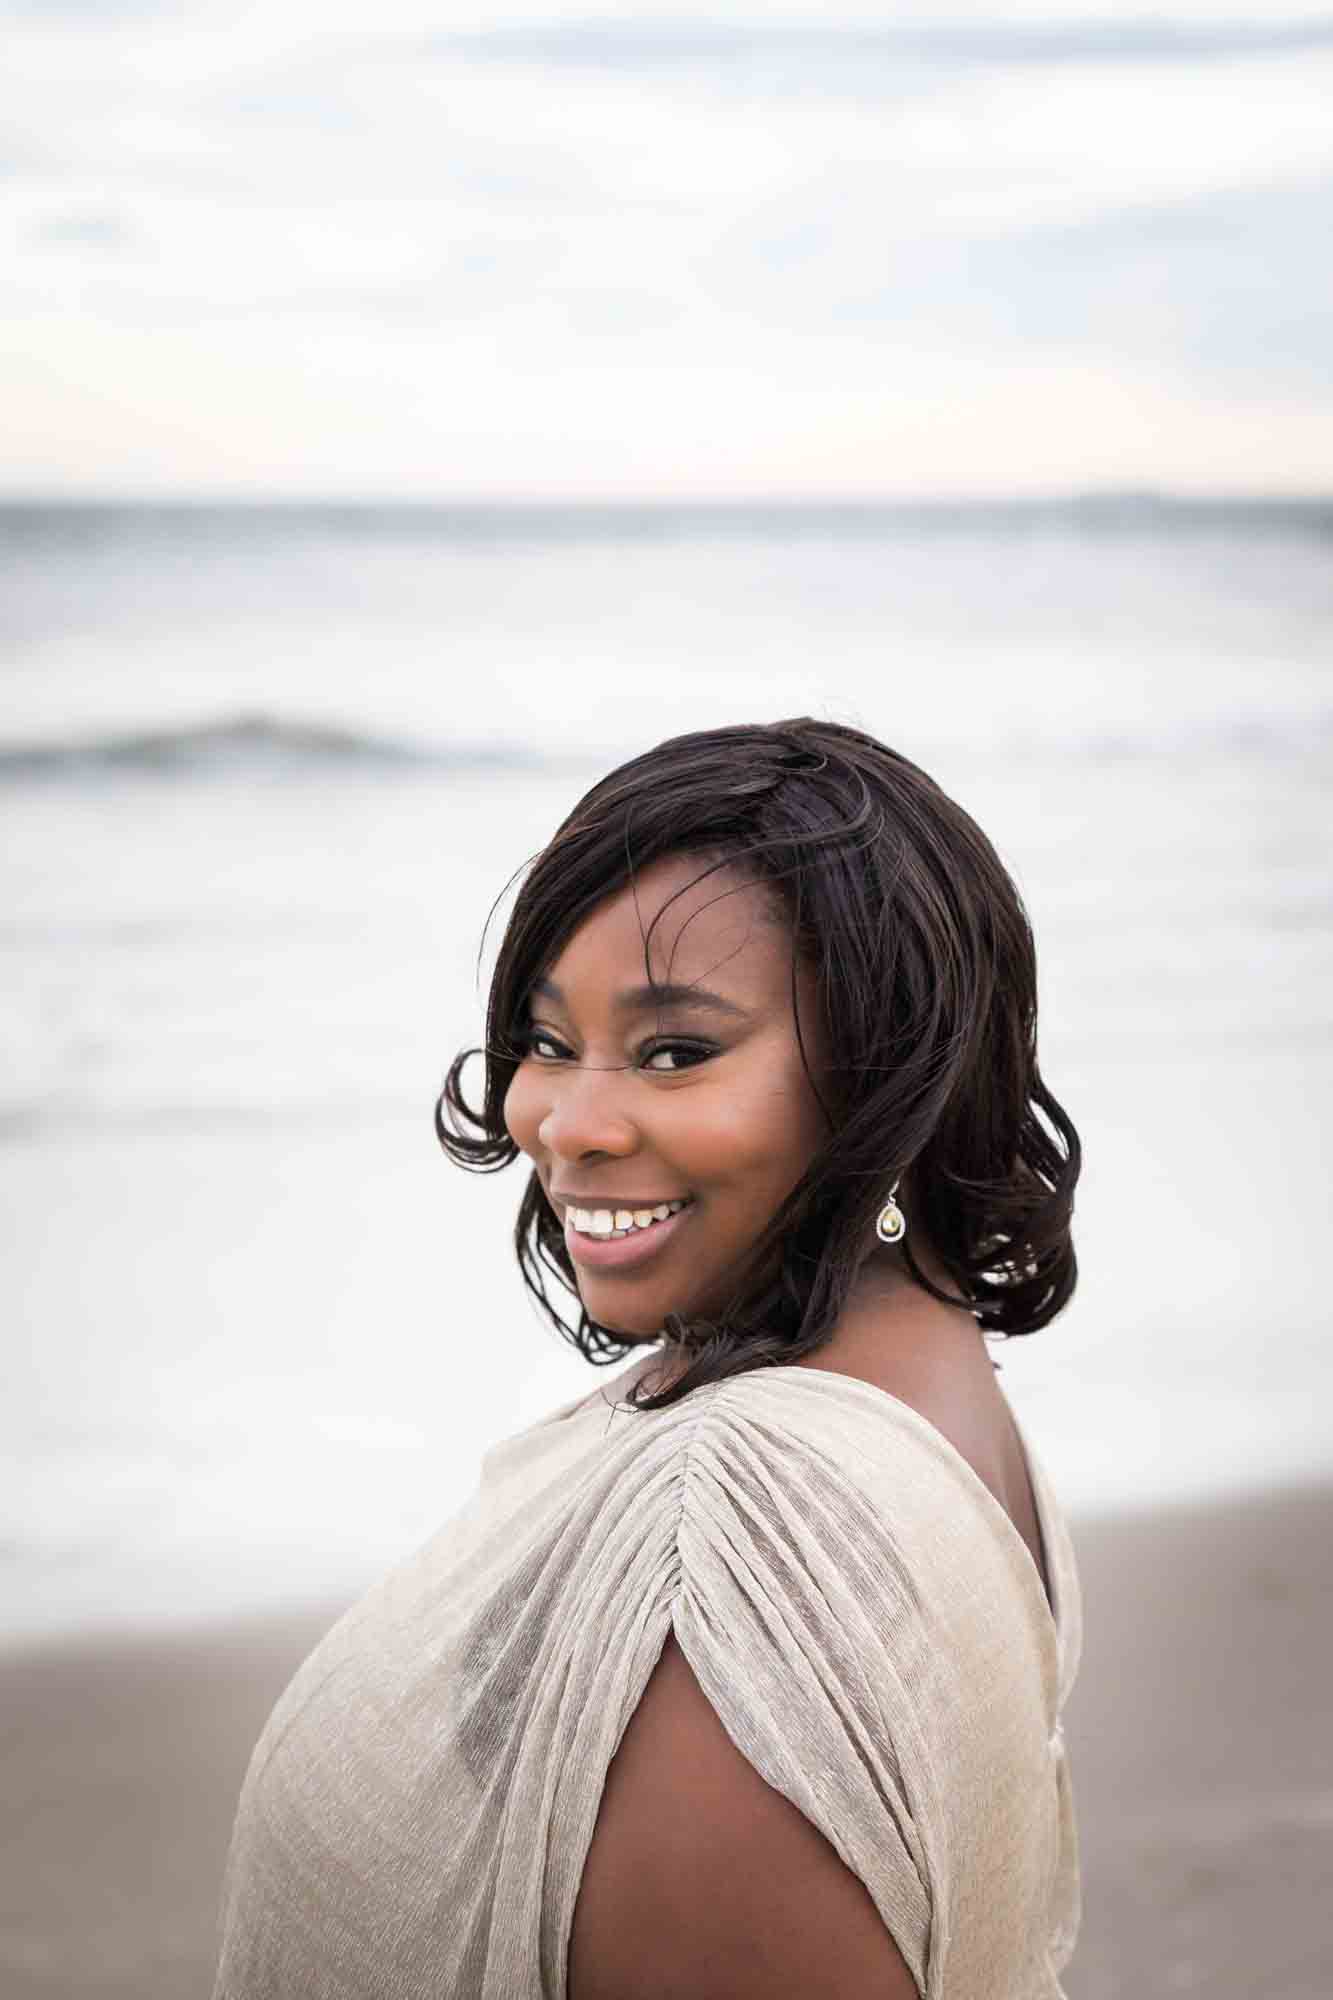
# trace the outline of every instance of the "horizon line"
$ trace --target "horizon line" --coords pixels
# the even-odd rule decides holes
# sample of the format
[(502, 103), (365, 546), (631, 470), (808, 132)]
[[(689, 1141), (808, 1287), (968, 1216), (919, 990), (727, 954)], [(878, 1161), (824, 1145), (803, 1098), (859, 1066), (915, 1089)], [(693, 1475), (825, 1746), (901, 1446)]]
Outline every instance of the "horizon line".
[(547, 494), (454, 492), (431, 494), (357, 490), (316, 492), (261, 489), (242, 491), (89, 491), (0, 489), (0, 508), (119, 507), (166, 508), (318, 507), (489, 510), (541, 509), (724, 511), (763, 508), (915, 509), (1126, 504), (1162, 506), (1323, 505), (1333, 504), (1333, 488), (1300, 490), (1269, 488), (1200, 490), (1164, 485), (1124, 484), (1057, 487), (1041, 490), (963, 490), (949, 493), (885, 492), (804, 493), (791, 490), (725, 494), (592, 494), (571, 492)]

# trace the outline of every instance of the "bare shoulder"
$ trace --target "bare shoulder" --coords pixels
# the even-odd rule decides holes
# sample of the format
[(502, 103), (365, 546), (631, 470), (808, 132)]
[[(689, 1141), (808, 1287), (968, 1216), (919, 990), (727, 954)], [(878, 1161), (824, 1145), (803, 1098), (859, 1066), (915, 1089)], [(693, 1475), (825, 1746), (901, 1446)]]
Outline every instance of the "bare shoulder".
[(778, 1991), (794, 2000), (915, 2000), (919, 1990), (863, 1884), (799, 1810), (765, 1781), (730, 1740), (671, 1633), (610, 1767), (577, 1901), (568, 1954), (568, 2000), (762, 2000)]

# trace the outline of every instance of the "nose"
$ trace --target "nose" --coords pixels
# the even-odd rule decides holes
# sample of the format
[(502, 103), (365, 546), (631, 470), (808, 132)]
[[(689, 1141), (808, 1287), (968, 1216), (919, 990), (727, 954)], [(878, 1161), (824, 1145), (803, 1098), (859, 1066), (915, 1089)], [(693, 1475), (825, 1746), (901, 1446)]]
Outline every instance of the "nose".
[(572, 1065), (557, 1079), (551, 1078), (549, 1104), (537, 1128), (538, 1141), (549, 1153), (571, 1163), (586, 1159), (593, 1154), (624, 1158), (636, 1150), (639, 1140), (636, 1127), (625, 1112), (623, 1072), (577, 1068)]

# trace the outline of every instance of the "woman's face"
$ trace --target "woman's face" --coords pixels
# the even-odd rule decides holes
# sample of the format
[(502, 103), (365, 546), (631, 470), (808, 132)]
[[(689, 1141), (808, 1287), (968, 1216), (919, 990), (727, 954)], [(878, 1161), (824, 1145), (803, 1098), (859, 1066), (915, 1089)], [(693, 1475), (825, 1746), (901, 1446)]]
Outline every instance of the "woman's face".
[[(688, 854), (661, 859), (591, 913), (530, 993), (526, 1048), (505, 1100), (505, 1123), (516, 1144), (532, 1159), (546, 1195), (561, 1220), (585, 1310), (599, 1324), (644, 1341), (660, 1336), (665, 1314), (702, 1315), (721, 1309), (750, 1247), (805, 1170), (826, 1134), (825, 1120), (802, 1059), (793, 1016), (791, 934), (765, 891), (728, 866), (694, 883), (706, 863)], [(798, 962), (796, 988), (807, 1058), (822, 1091), (825, 1059), (813, 974)], [(658, 992), (647, 983), (643, 938), (661, 909), (682, 890), (652, 931), (650, 964)]]

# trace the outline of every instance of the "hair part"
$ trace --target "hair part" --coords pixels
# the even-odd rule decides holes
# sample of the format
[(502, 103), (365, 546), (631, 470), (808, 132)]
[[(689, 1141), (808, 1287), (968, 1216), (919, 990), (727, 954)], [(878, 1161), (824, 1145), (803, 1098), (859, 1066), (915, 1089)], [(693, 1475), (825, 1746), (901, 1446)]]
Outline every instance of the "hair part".
[[(1031, 928), (1015, 884), (977, 824), (920, 767), (859, 729), (805, 717), (770, 725), (739, 725), (678, 735), (611, 771), (579, 801), (532, 864), (516, 899), (489, 985), (485, 1046), (455, 1056), (434, 1109), (436, 1135), (451, 1160), (473, 1171), (499, 1171), (520, 1153), (504, 1122), (505, 1097), (520, 1061), (529, 992), (589, 914), (651, 863), (672, 854), (699, 858), (700, 877), (730, 868), (767, 890), (773, 915), (791, 927), (793, 1018), (805, 1059), (795, 970), (801, 958), (813, 969), (829, 1063), (828, 1138), (761, 1235), (725, 1309), (707, 1320), (668, 1314), (663, 1332), (689, 1353), (688, 1367), (663, 1391), (630, 1400), (644, 1410), (666, 1407), (703, 1383), (794, 1360), (826, 1344), (846, 1303), (889, 1188), (900, 1179), (911, 1228), (900, 1253), (914, 1281), (933, 1296), (968, 1307), (987, 1333), (1014, 1337), (1046, 1326), (1072, 1297), (1078, 1272), (1070, 1225), (1082, 1151), (1076, 1130), (1038, 1070), (1036, 964)], [(520, 1204), (513, 1239), (523, 1281), (561, 1334), (597, 1365), (621, 1361), (637, 1346), (584, 1312), (561, 1225), (533, 1169)], [(913, 1255), (913, 1231), (926, 1240), (958, 1291), (940, 1290)], [(462, 1091), (464, 1064), (484, 1054), (483, 1100), (475, 1109)], [(580, 1304), (572, 1325), (552, 1297), (552, 1286)]]

